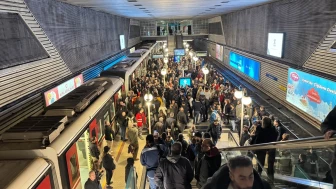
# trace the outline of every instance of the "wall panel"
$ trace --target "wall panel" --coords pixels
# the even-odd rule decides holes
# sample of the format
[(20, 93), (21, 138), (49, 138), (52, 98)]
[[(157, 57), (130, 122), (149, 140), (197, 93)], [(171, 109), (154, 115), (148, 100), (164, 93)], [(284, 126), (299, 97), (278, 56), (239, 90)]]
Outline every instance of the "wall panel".
[(334, 76), (336, 76), (336, 63), (335, 65), (336, 59), (336, 52), (332, 52), (330, 51), (330, 47), (335, 43), (336, 39), (336, 25), (334, 25), (326, 36), (321, 42), (318, 47), (304, 65), (305, 68), (307, 68)]
[[(255, 7), (250, 8), (227, 14), (222, 16), (226, 44), (231, 47), (247, 51), (268, 57), (267, 54), (267, 40), (269, 32), (284, 32), (286, 36), (285, 39), (284, 58), (280, 60), (292, 64), (302, 66), (316, 48), (320, 41), (326, 34), (331, 27), (336, 23), (336, 1), (332, 0), (284, 0)], [(277, 58), (269, 58), (273, 60), (277, 60)]]
[(77, 72), (110, 56), (120, 51), (119, 35), (125, 35), (126, 44), (128, 43), (129, 27), (130, 19), (105, 13), (95, 11), (91, 9), (79, 7), (53, 0), (26, 0), (29, 7), (37, 19), (48, 36), (54, 44), (60, 54), (72, 72)]
[(63, 78), (70, 75), (71, 73), (61, 57), (59, 55), (53, 44), (44, 32), (44, 31), (29, 10), (24, 1), (18, 0), (16, 1), (9, 1), (5, 4), (0, 1), (0, 11), (4, 12), (9, 11), (12, 13), (17, 13), (21, 16), (22, 20), (30, 30), (40, 44), (44, 51), (46, 51), (48, 57), (40, 60), (27, 63), (5, 69), (0, 70), (0, 116), (4, 109), (11, 106), (12, 102), (27, 99), (30, 93), (40, 90), (44, 87), (62, 79)]

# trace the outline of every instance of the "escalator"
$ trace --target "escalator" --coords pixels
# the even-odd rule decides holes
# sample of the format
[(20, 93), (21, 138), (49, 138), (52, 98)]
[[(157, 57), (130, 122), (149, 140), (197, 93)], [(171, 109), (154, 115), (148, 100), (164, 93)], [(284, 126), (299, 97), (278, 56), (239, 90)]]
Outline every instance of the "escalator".
[[(272, 187), (278, 189), (287, 188), (319, 188), (324, 189), (333, 188), (332, 184), (328, 183), (328, 178), (326, 178), (326, 174), (330, 169), (329, 163), (331, 163), (332, 154), (331, 153), (329, 161), (323, 161), (312, 154), (317, 154), (317, 152), (327, 152), (329, 148), (333, 149), (336, 143), (336, 138), (328, 141), (325, 140), (321, 137), (315, 137), (290, 141), (280, 142), (239, 147), (237, 139), (237, 133), (233, 133), (229, 132), (229, 148), (221, 149), (223, 160), (223, 164), (227, 162), (231, 158), (240, 155), (247, 155), (253, 158), (253, 163), (256, 170), (261, 163), (259, 162), (257, 156), (253, 153), (258, 150), (276, 150), (276, 155), (274, 167), (274, 180), (270, 179), (272, 176), (267, 174), (268, 165), (267, 164), (267, 157), (261, 176), (274, 186)], [(299, 159), (304, 160), (303, 162), (299, 163)], [(318, 161), (311, 161), (316, 159)]]

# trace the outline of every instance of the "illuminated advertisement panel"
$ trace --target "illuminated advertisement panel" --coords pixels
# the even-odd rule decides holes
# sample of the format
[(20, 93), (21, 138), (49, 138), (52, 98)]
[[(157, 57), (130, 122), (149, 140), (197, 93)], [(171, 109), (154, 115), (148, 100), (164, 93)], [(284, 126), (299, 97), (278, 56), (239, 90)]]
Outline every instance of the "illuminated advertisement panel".
[(322, 122), (330, 111), (332, 110), (336, 103), (336, 83), (332, 81), (313, 75), (297, 70), (289, 68), (288, 73), (288, 79), (286, 100), (303, 111), (314, 117)]
[(260, 81), (260, 63), (256, 61), (243, 56), (233, 52), (230, 52), (230, 66), (231, 66), (241, 72), (258, 82)]
[(83, 75), (81, 74), (69, 80), (54, 88), (44, 93), (46, 107), (50, 105), (58, 100), (76, 88), (83, 84)]
[(216, 44), (216, 59), (221, 60), (219, 61), (223, 61), (223, 46)]

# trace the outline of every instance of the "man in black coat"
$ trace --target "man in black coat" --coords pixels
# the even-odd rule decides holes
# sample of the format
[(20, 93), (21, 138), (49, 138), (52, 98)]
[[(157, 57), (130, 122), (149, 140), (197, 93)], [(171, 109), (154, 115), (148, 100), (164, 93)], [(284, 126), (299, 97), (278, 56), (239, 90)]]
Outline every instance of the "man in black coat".
[(100, 188), (99, 185), (98, 181), (96, 179), (96, 175), (94, 171), (90, 171), (89, 173), (89, 177), (87, 181), (85, 182), (84, 189), (98, 189)]
[(221, 156), (219, 151), (214, 145), (211, 139), (204, 139), (202, 143), (202, 152), (204, 152), (204, 156), (202, 158), (198, 163), (197, 168), (195, 172), (195, 177), (197, 181), (197, 186), (200, 188), (206, 183), (208, 178), (212, 177), (214, 173), (218, 170), (221, 165)]
[[(265, 143), (276, 142), (277, 138), (277, 132), (275, 128), (272, 124), (272, 123), (271, 119), (267, 117), (263, 117), (261, 125), (257, 126), (255, 134), (252, 138), (252, 140), (251, 144), (260, 144)], [(258, 171), (260, 175), (262, 171), (262, 167), (264, 166), (265, 162), (266, 153), (268, 153), (268, 164), (267, 173), (271, 179), (273, 179), (274, 173), (274, 169), (275, 157), (276, 153), (275, 149), (271, 149), (267, 150), (256, 150), (254, 153), (256, 154), (261, 165), (262, 166), (258, 165)]]
[(281, 141), (282, 139), (282, 135), (286, 133), (285, 129), (284, 129), (280, 123), (280, 121), (278, 120), (274, 120), (273, 126), (274, 125), (276, 129), (278, 134), (277, 137), (277, 141)]
[(230, 159), (228, 163), (220, 168), (207, 182), (202, 189), (243, 189), (241, 188), (248, 189), (271, 189), (271, 186), (265, 181), (261, 179), (259, 174), (253, 168), (252, 160), (246, 156), (237, 156)]
[(155, 182), (159, 189), (163, 188), (166, 189), (190, 189), (192, 188), (190, 183), (193, 179), (194, 174), (190, 163), (188, 159), (182, 156), (181, 157), (182, 146), (180, 142), (176, 142), (172, 145), (171, 150), (171, 156), (169, 156), (165, 159), (161, 160), (157, 169), (156, 168), (155, 177)]

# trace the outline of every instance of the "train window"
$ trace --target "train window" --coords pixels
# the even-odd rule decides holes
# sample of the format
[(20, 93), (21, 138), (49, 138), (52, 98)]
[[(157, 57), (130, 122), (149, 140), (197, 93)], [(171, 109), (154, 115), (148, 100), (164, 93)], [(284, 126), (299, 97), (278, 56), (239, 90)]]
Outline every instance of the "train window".
[(69, 179), (70, 183), (70, 188), (74, 188), (78, 183), (80, 175), (79, 169), (79, 165), (78, 160), (76, 142), (66, 153), (66, 158), (68, 174)]
[(115, 116), (115, 104), (113, 101), (110, 106), (111, 116), (111, 118), (114, 118)]
[[(98, 130), (99, 130), (98, 135), (99, 141), (103, 135), (104, 128), (105, 124), (106, 123), (102, 121), (104, 120), (100, 119), (99, 122), (99, 126)], [(109, 120), (105, 120), (108, 121), (109, 123)]]

